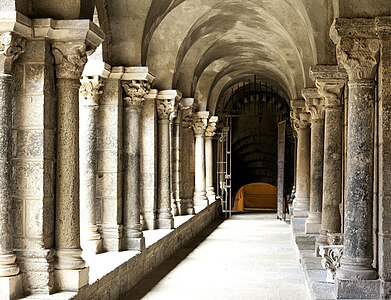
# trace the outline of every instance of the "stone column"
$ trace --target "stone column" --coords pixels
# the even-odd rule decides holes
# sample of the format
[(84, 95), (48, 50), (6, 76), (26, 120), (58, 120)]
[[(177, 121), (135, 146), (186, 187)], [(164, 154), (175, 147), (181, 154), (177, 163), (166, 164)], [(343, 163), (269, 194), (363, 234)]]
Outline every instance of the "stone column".
[(0, 298), (8, 299), (17, 296), (21, 291), (16, 291), (21, 289), (21, 276), (16, 276), (19, 272), (19, 268), (16, 263), (16, 256), (13, 250), (13, 232), (11, 219), (12, 215), (11, 180), (11, 107), (14, 93), (13, 90), (12, 64), (25, 49), (25, 40), (17, 34), (10, 32), (0, 33), (0, 147), (0, 223)]
[(206, 179), (206, 195), (210, 203), (215, 201), (215, 195), (213, 179), (213, 146), (212, 141), (213, 137), (216, 133), (216, 125), (218, 120), (218, 116), (211, 116), (208, 121), (208, 125), (205, 132), (205, 157)]
[(376, 279), (377, 273), (372, 265), (373, 259), (373, 183), (374, 161), (374, 128), (375, 76), (379, 51), (379, 42), (374, 30), (375, 26), (374, 19), (336, 19), (329, 33), (336, 46), (337, 59), (346, 69), (349, 81), (348, 112), (347, 157), (346, 166), (346, 201), (344, 231), (344, 254), (341, 260), (341, 266), (336, 272), (337, 284), (337, 294), (338, 298), (357, 297), (365, 292), (365, 295), (377, 298), (376, 287), (369, 282), (363, 284), (363, 280), (369, 280)]
[(181, 214), (180, 199), (179, 193), (180, 187), (180, 127), (181, 117), (182, 113), (178, 103), (175, 106), (174, 111), (170, 118), (171, 128), (171, 173), (172, 177), (171, 188), (171, 201), (172, 213), (175, 217)]
[(122, 82), (122, 86), (125, 92), (124, 103), (124, 185), (123, 214), (124, 236), (124, 249), (131, 250), (142, 251), (145, 247), (145, 240), (142, 231), (142, 226), (140, 218), (141, 212), (140, 177), (140, 140), (141, 112), (144, 100), (150, 89), (150, 83), (148, 79), (148, 69), (145, 67), (134, 67), (130, 68), (125, 68), (125, 73)]
[(391, 187), (390, 183), (391, 173), (391, 104), (391, 21), (391, 17), (379, 17), (377, 20), (377, 31), (381, 39), (380, 52), (379, 73), (378, 75), (379, 87), (379, 163), (379, 234), (378, 238), (379, 244), (379, 251), (378, 255), (379, 267), (379, 277), (382, 282), (381, 298), (391, 298), (391, 249), (389, 245), (391, 244), (391, 208), (390, 204), (391, 194)]
[(294, 127), (297, 133), (297, 143), (296, 166), (296, 186), (295, 203), (293, 212), (293, 216), (298, 218), (301, 217), (307, 217), (308, 215), (310, 201), (309, 197), (310, 185), (310, 142), (309, 113), (305, 112), (305, 101), (301, 99), (292, 100), (291, 104), (293, 108), (292, 115)]
[(157, 90), (150, 90), (149, 92), (145, 97), (146, 100), (141, 115), (141, 193), (142, 198), (141, 200), (142, 206), (143, 228), (146, 229), (151, 230), (156, 228), (157, 196), (157, 171), (158, 167), (157, 148), (157, 117), (156, 104)]
[(310, 169), (310, 209), (306, 220), (305, 229), (306, 234), (313, 233), (319, 233), (321, 225), (322, 203), (323, 175), (324, 142), (324, 102), (321, 98), (316, 88), (308, 88), (303, 90), (302, 94), (305, 99), (306, 108), (310, 115), (311, 132)]
[(209, 205), (208, 197), (207, 199), (206, 194), (205, 169), (205, 131), (207, 127), (209, 112), (205, 111), (199, 111), (201, 112), (196, 112), (193, 118), (193, 128), (195, 136), (195, 184), (194, 199), (195, 213), (199, 212), (203, 208)]
[[(102, 41), (102, 32), (91, 21), (82, 22), (74, 21), (64, 24), (65, 32), (52, 38), (52, 50), (55, 61), (57, 84), (57, 165), (56, 188), (56, 215), (55, 234), (56, 250), (55, 277), (56, 285), (59, 290), (77, 290), (88, 283), (88, 270), (85, 266), (85, 261), (81, 258), (80, 237), (79, 168), (79, 97), (80, 79), (84, 66), (87, 62), (86, 51), (93, 49)], [(73, 26), (72, 36), (67, 39), (69, 26)]]
[(316, 239), (317, 243), (316, 250), (321, 245), (328, 245), (328, 236), (341, 232), (341, 218), (339, 209), (341, 201), (342, 169), (342, 146), (343, 118), (342, 94), (345, 81), (347, 75), (345, 71), (337, 66), (328, 65), (328, 66), (317, 65), (311, 67), (310, 74), (313, 79), (318, 89), (319, 94), (323, 97), (325, 105), (324, 162), (323, 174), (322, 219), (320, 234)]
[(171, 211), (170, 172), (170, 129), (169, 125), (170, 121), (169, 119), (174, 110), (176, 100), (180, 98), (180, 93), (175, 90), (165, 90), (159, 92), (157, 97), (158, 125), (158, 204), (158, 228), (173, 228), (173, 217)]
[(181, 159), (181, 178), (180, 193), (182, 214), (191, 215), (195, 213), (193, 200), (194, 188), (195, 167), (194, 166), (195, 159), (194, 158), (195, 151), (194, 142), (194, 133), (192, 129), (193, 119), (193, 107), (192, 107), (194, 100), (193, 98), (188, 98), (192, 100), (191, 105), (186, 109), (182, 110), (182, 119), (181, 126), (182, 130), (181, 139), (181, 153), (180, 151)]
[(100, 89), (102, 85), (100, 76), (88, 76), (84, 75), (81, 80), (80, 93), (82, 97), (80, 105), (80, 139), (79, 137), (80, 145), (80, 234), (81, 246), (83, 250), (88, 253), (98, 253), (102, 251), (102, 242), (96, 222), (96, 187), (97, 165), (97, 146), (96, 142), (97, 130), (97, 111), (99, 104)]

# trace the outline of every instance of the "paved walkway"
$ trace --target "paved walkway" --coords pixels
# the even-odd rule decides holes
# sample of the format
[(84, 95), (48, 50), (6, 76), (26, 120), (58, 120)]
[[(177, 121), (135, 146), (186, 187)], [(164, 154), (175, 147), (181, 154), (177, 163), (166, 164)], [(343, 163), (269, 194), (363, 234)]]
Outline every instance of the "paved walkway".
[(251, 299), (295, 299), (302, 300), (309, 299), (304, 280), (303, 274), (298, 262), (297, 252), (289, 225), (283, 221), (277, 220), (275, 214), (248, 213), (250, 214), (236, 214), (230, 219), (223, 222), (216, 221), (189, 243), (178, 251), (155, 271), (148, 276), (127, 294), (123, 299), (157, 299), (161, 300), (170, 299), (209, 299), (213, 300), (224, 299), (246, 300)]

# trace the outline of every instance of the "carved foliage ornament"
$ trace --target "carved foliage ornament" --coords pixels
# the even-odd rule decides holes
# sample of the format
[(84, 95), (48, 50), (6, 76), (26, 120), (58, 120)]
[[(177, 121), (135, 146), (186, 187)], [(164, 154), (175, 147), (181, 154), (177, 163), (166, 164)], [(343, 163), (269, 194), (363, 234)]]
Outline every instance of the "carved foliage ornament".
[(335, 108), (341, 108), (342, 104), (342, 89), (344, 85), (344, 80), (316, 80), (315, 83), (320, 95), (324, 98), (325, 102), (325, 107), (328, 108), (334, 107)]
[(209, 137), (213, 137), (216, 133), (217, 117), (211, 117), (211, 119), (210, 119), (205, 132), (205, 136)]
[(342, 245), (330, 245), (328, 246), (320, 246), (320, 252), (319, 252), (322, 258), (321, 261), (322, 267), (327, 270), (327, 276), (326, 281), (329, 282), (334, 282), (335, 275), (336, 271), (340, 266), (340, 260), (343, 254), (344, 246)]
[(141, 109), (143, 103), (145, 99), (144, 97), (150, 92), (150, 85), (148, 81), (144, 80), (132, 80), (128, 81), (122, 81), (122, 86), (126, 95), (124, 99), (125, 108), (126, 107), (136, 109)]
[(157, 110), (159, 119), (164, 120), (169, 120), (169, 119), (171, 115), (174, 111), (175, 107), (175, 98), (173, 99), (157, 99)]
[(103, 85), (101, 81), (100, 76), (92, 76), (94, 77), (86, 76), (82, 76), (84, 77), (80, 80), (81, 84), (80, 89), (80, 93), (86, 101), (85, 104), (88, 105), (94, 105), (92, 106), (98, 105), (99, 95), (103, 93), (100, 89)]
[(57, 78), (78, 79), (80, 78), (85, 65), (87, 61), (86, 49), (84, 44), (76, 44), (64, 42), (54, 42), (52, 46), (52, 52), (54, 56), (56, 67), (56, 74)]
[(204, 135), (208, 124), (207, 121), (208, 121), (207, 118), (203, 118), (198, 116), (195, 116), (193, 119), (193, 123), (192, 125), (195, 135)]
[(22, 37), (10, 32), (0, 33), (0, 45), (1, 69), (0, 71), (7, 74), (11, 72), (12, 66), (13, 61), (17, 59), (19, 55), (25, 52), (26, 40)]
[(374, 79), (376, 67), (378, 62), (379, 51), (380, 43), (378, 39), (361, 38), (357, 38), (344, 37), (340, 41), (336, 48), (336, 52), (338, 61), (342, 63), (346, 70), (349, 76), (349, 80)]
[(193, 117), (193, 108), (191, 107), (187, 107), (189, 108), (182, 109), (182, 120), (181, 118), (182, 125), (183, 127), (190, 128), (192, 127)]

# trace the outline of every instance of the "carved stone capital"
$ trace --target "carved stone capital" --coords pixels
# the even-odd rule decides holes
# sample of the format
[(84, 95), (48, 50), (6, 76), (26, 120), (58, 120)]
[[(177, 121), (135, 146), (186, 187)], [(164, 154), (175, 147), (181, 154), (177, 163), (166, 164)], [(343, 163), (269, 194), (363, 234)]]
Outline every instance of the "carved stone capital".
[(192, 128), (193, 120), (193, 107), (188, 107), (190, 108), (183, 109), (182, 112), (182, 116), (181, 123), (182, 127), (187, 128)]
[(343, 88), (346, 82), (342, 79), (316, 79), (315, 84), (318, 89), (319, 94), (323, 97), (326, 109), (331, 108), (341, 108), (342, 110), (342, 96)]
[(336, 45), (336, 53), (338, 62), (344, 66), (348, 74), (350, 81), (354, 80), (369, 79), (373, 80), (375, 75), (376, 67), (378, 63), (379, 55), (380, 42), (376, 33), (376, 24), (375, 19), (351, 19), (337, 18), (334, 22), (330, 30), (330, 37)]
[(161, 120), (170, 120), (171, 117), (172, 119), (172, 115), (175, 111), (176, 107), (176, 103), (181, 97), (181, 93), (175, 90), (162, 90), (164, 91), (159, 91), (159, 95), (158, 93), (156, 100), (157, 102), (157, 106), (158, 118)]
[(319, 254), (320, 254), (322, 258), (321, 261), (322, 267), (327, 270), (327, 276), (326, 281), (329, 282), (334, 283), (334, 280), (336, 271), (340, 266), (340, 260), (343, 254), (344, 246), (342, 245), (330, 245), (326, 246), (320, 246), (319, 250)]
[(14, 33), (10, 32), (4, 32), (0, 34), (0, 72), (4, 74), (10, 74), (12, 69), (12, 64), (19, 56), (21, 54), (25, 52), (26, 40), (22, 37)]
[(323, 99), (316, 88), (307, 88), (302, 90), (302, 96), (304, 97), (306, 110), (311, 116), (311, 122), (316, 121), (324, 120), (325, 114), (325, 110), (324, 101)]
[(292, 128), (295, 130), (296, 134), (299, 130), (300, 129), (306, 129), (309, 125), (309, 121), (310, 117), (309, 113), (305, 112), (305, 108), (293, 108), (291, 111), (290, 116), (291, 114), (291, 120)]
[(205, 111), (201, 111), (203, 112), (196, 112), (193, 116), (193, 120), (192, 127), (194, 131), (195, 135), (204, 135), (208, 124), (208, 120), (209, 112)]
[(83, 104), (87, 106), (98, 106), (99, 104), (99, 97), (102, 92), (101, 88), (103, 85), (100, 76), (83, 76), (81, 80), (80, 93), (83, 97), (85, 101)]
[(57, 78), (75, 79), (79, 79), (81, 77), (85, 64), (87, 63), (86, 46), (84, 43), (66, 42), (53, 42), (52, 47), (52, 52), (54, 56), (56, 68), (56, 74)]
[(131, 108), (139, 110), (141, 109), (146, 95), (149, 93), (150, 89), (150, 85), (148, 81), (146, 80), (123, 80), (121, 83), (126, 97), (124, 97), (124, 104), (126, 108)]
[(216, 133), (217, 126), (216, 128), (216, 126), (218, 121), (218, 117), (216, 116), (211, 116), (208, 122), (208, 124), (205, 131), (205, 136), (208, 137), (213, 137)]

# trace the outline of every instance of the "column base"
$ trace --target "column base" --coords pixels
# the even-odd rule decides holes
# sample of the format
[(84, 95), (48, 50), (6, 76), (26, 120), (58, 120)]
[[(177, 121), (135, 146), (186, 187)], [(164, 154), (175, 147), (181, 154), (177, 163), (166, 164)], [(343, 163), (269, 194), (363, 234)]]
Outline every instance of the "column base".
[(173, 229), (174, 227), (174, 220), (172, 219), (160, 219), (160, 217), (157, 221), (158, 227), (160, 229)]
[(214, 202), (216, 199), (216, 195), (214, 191), (214, 188), (213, 187), (209, 187), (209, 189), (207, 186), (206, 191), (207, 189), (206, 196), (208, 198), (209, 202), (210, 203)]
[(157, 228), (156, 213), (153, 211), (144, 211), (143, 214), (143, 230), (152, 230)]
[(321, 229), (320, 235), (316, 237), (315, 248), (315, 255), (316, 257), (320, 257), (320, 253), (319, 252), (320, 246), (325, 246), (329, 245), (328, 243), (328, 239), (327, 234), (323, 231)]
[(350, 281), (359, 281), (363, 280), (372, 281), (377, 278), (377, 274), (376, 270), (372, 266), (372, 258), (350, 259), (342, 256), (341, 261), (341, 267), (337, 271), (337, 279), (341, 280)]
[(205, 192), (196, 192), (195, 191), (193, 200), (194, 206), (195, 207), (207, 207), (209, 205), (209, 201), (207, 197)]
[(16, 275), (19, 273), (19, 268), (16, 263), (16, 255), (12, 253), (13, 254), (8, 254), (0, 255), (0, 276), (3, 277), (8, 277)]
[(88, 255), (102, 253), (103, 251), (103, 243), (102, 239), (98, 239), (96, 240), (91, 240), (81, 241), (81, 247), (83, 251), (83, 255), (84, 253)]
[[(380, 299), (380, 280), (343, 280), (336, 278), (335, 283), (335, 294), (338, 299)], [(337, 272), (338, 275), (339, 268)]]
[(89, 268), (88, 267), (78, 270), (55, 270), (55, 285), (57, 291), (78, 291), (84, 286), (88, 284), (89, 276)]
[(309, 207), (310, 201), (309, 203), (309, 198), (299, 198), (295, 199), (295, 204), (293, 208), (293, 217), (308, 217)]
[(23, 295), (23, 283), (22, 274), (18, 274), (18, 275), (7, 277), (0, 277), (0, 299), (5, 300), (18, 299), (22, 297)]
[(85, 261), (81, 258), (82, 250), (80, 249), (66, 249), (62, 248), (56, 250), (56, 257), (55, 268), (59, 270), (74, 270), (83, 269), (85, 266)]
[(308, 218), (306, 219), (305, 228), (305, 232), (306, 234), (310, 234), (319, 233), (321, 229), (321, 212), (315, 212), (317, 213), (309, 212), (308, 214)]
[(103, 251), (112, 252), (117, 252), (122, 250), (122, 239), (123, 229), (122, 225), (110, 225), (102, 224), (101, 227), (102, 245)]
[(141, 230), (129, 229), (125, 229), (123, 241), (124, 243), (124, 250), (135, 251), (141, 251), (145, 249), (145, 239)]
[(182, 199), (181, 202), (181, 214), (184, 215), (194, 215), (195, 213), (194, 207), (193, 204), (193, 199), (191, 198), (189, 199)]
[(28, 250), (23, 250), (17, 251), (17, 256), (20, 268), (23, 270), (23, 278), (24, 290), (25, 294), (52, 294), (54, 291), (54, 259), (55, 253), (54, 249), (32, 249)]

